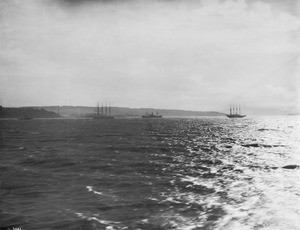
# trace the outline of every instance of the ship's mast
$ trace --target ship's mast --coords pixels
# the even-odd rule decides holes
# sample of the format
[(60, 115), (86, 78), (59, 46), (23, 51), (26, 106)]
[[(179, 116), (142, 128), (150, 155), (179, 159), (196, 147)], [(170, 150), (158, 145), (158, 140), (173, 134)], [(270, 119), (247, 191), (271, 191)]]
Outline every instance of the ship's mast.
[(99, 117), (100, 110), (99, 105), (99, 103), (97, 103), (97, 117)]
[(232, 105), (230, 105), (230, 115), (232, 115)]
[(111, 107), (109, 102), (109, 109), (108, 107), (109, 113), (110, 116), (111, 114)]

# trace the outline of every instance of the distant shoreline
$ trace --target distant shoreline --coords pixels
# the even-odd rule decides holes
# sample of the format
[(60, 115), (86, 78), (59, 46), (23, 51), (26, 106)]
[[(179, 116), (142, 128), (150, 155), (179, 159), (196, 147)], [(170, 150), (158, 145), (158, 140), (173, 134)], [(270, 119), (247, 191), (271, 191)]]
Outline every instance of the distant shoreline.
[(24, 107), (19, 108), (5, 107), (0, 106), (0, 118), (5, 118), (5, 119), (9, 118), (14, 119), (23, 119), (25, 120), (43, 118), (49, 118), (47, 119), (54, 118), (61, 118), (62, 116), (52, 111), (48, 111), (43, 108), (38, 108), (28, 107), (24, 108)]
[[(181, 117), (188, 116), (186, 117), (197, 116), (225, 116), (225, 113), (222, 113), (214, 111), (192, 111), (186, 110), (166, 109), (144, 108), (117, 107), (111, 106), (111, 114), (116, 117), (140, 117), (148, 113), (148, 114), (152, 113), (161, 115), (164, 117)], [(59, 111), (59, 114), (65, 117), (91, 117), (95, 115), (97, 111), (96, 107), (80, 106), (43, 106), (35, 108), (43, 108), (48, 111), (56, 112)]]
[[(34, 106), (32, 107), (1, 107), (0, 118), (20, 118), (26, 115), (35, 118), (58, 118), (62, 117), (75, 118), (87, 118), (95, 116), (96, 112), (96, 107), (80, 106)], [(113, 116), (118, 117), (141, 117), (148, 113), (157, 113), (165, 117), (182, 117), (217, 116), (225, 116), (225, 113), (222, 113), (214, 111), (194, 111), (186, 110), (166, 109), (144, 108), (115, 107), (111, 107), (111, 111)]]

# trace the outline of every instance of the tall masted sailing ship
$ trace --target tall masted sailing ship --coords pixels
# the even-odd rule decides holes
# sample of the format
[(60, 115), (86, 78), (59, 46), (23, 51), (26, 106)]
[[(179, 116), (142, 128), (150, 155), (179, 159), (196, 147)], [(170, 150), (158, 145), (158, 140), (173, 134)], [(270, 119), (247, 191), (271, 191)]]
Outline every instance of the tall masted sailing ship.
[(241, 114), (241, 109), (240, 105), (239, 107), (232, 105), (234, 106), (230, 106), (230, 114), (225, 115), (230, 118), (242, 118), (246, 116), (246, 115)]
[(107, 106), (107, 103), (104, 107), (102, 104), (101, 108), (101, 112), (100, 109), (99, 103), (97, 103), (97, 115), (92, 118), (95, 119), (114, 119), (114, 116), (111, 115), (111, 106)]

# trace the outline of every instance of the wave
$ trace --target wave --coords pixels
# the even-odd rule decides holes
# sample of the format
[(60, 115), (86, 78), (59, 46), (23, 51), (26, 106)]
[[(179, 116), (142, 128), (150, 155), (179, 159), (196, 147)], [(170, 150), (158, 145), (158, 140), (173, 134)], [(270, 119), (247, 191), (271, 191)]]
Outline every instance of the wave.
[(81, 218), (90, 221), (95, 221), (102, 225), (103, 228), (104, 226), (106, 230), (123, 229), (119, 226), (119, 222), (104, 220), (97, 218), (98, 214), (91, 214), (89, 215), (78, 212), (74, 214)]
[(92, 186), (86, 186), (86, 187), (90, 193), (91, 192), (92, 192), (98, 195), (103, 195), (103, 193), (101, 192), (95, 191)]
[(260, 147), (265, 148), (280, 147), (285, 147), (285, 145), (281, 145), (277, 144), (273, 145), (264, 144), (256, 143), (252, 143), (248, 144), (243, 144), (240, 146), (247, 147), (256, 147), (254, 148)]

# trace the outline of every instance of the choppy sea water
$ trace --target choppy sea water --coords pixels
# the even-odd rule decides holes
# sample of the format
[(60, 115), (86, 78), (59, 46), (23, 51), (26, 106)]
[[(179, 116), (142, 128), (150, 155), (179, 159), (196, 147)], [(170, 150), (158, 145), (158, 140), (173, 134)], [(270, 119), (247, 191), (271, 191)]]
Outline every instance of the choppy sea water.
[(17, 228), (28, 229), (154, 229), (182, 229), (186, 230), (207, 229), (285, 229), (289, 230), (300, 229), (300, 128), (300, 116), (275, 116), (273, 117), (250, 117), (242, 119), (212, 118), (169, 118), (152, 120), (144, 119), (86, 120), (56, 120), (38, 119), (26, 121), (18, 120), (0, 120), (1, 138), (1, 160), (0, 164), (1, 176), (1, 229)]

